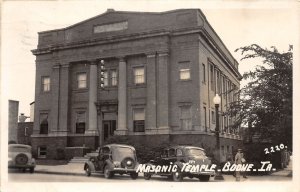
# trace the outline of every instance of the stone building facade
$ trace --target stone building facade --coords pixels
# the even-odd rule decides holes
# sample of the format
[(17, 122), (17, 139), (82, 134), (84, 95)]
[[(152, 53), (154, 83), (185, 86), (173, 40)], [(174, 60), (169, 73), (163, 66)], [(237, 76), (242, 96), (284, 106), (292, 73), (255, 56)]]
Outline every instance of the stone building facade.
[[(234, 93), (239, 89), (241, 76), (238, 70), (238, 64), (206, 19), (201, 10), (197, 9), (181, 9), (158, 13), (144, 12), (132, 12), (116, 11), (109, 9), (107, 12), (63, 29), (40, 32), (37, 49), (32, 51), (36, 59), (35, 117), (32, 139), (33, 152), (39, 157), (55, 158), (57, 150), (62, 150), (72, 147), (87, 147), (95, 149), (112, 135), (127, 135), (139, 142), (158, 145), (162, 142), (197, 145), (206, 148), (215, 148), (215, 137), (213, 131), (215, 127), (215, 108), (212, 100), (217, 92), (221, 95), (222, 101), (220, 109), (221, 147), (225, 155), (241, 144), (241, 139), (237, 132), (230, 129), (235, 118), (222, 115), (229, 103), (238, 98)], [(102, 59), (105, 67), (101, 69)], [(104, 88), (100, 86), (102, 81)], [(101, 80), (101, 70), (103, 75)]]
[(18, 143), (18, 139), (17, 135), (18, 131), (18, 117), (19, 105), (19, 101), (11, 100), (9, 100), (8, 103), (8, 138), (8, 142), (11, 143)]

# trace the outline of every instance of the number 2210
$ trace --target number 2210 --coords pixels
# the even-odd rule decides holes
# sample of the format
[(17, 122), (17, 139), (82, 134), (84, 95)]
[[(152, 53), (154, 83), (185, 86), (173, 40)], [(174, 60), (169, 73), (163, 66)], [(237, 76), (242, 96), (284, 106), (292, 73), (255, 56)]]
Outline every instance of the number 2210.
[(276, 145), (276, 147), (275, 145), (275, 151), (274, 149), (273, 145), (271, 148), (270, 146), (270, 151), (269, 153), (269, 149), (267, 148), (264, 149), (265, 153), (265, 154), (269, 154), (270, 152), (272, 153), (275, 152), (276, 149), (276, 151), (280, 151), (280, 150), (284, 149), (285, 146), (282, 144), (278, 145), (280, 146)]

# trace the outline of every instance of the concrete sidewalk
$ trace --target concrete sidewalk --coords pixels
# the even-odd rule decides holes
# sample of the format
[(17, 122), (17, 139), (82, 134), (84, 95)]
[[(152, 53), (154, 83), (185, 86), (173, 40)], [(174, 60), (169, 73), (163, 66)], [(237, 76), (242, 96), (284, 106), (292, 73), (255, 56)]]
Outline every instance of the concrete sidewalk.
[(285, 177), (284, 176), (288, 177), (292, 177), (292, 163), (293, 165), (292, 160), (292, 155), (290, 158), (289, 165), (288, 163), (287, 167), (282, 170), (277, 171), (272, 173), (271, 175), (274, 176), (281, 176)]
[(52, 174), (65, 175), (81, 175), (79, 176), (85, 175), (84, 166), (84, 164), (82, 163), (68, 163), (70, 164), (60, 165), (37, 165), (35, 169), (35, 172), (38, 173)]

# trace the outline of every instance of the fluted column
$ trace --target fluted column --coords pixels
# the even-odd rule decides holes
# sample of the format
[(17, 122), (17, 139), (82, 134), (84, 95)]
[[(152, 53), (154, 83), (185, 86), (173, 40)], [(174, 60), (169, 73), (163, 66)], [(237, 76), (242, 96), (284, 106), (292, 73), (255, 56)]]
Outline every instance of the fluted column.
[(127, 134), (128, 130), (127, 125), (127, 77), (126, 79), (127, 73), (126, 75), (127, 70), (126, 65), (126, 60), (125, 62), (124, 58), (120, 58), (119, 61), (118, 73), (119, 77), (118, 82), (118, 124), (117, 129), (115, 133), (119, 135), (123, 135)]
[(97, 109), (95, 104), (97, 101), (97, 64), (96, 60), (94, 60), (90, 62), (89, 79), (89, 87), (88, 85), (89, 92), (89, 96), (88, 115), (88, 129), (86, 130), (86, 134), (92, 134), (96, 135), (98, 134), (97, 123)]

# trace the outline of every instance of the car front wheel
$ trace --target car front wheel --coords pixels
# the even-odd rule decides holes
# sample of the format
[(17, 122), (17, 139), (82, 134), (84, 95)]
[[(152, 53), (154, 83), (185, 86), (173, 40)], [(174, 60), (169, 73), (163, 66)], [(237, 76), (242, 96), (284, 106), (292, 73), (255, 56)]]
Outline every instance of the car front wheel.
[(151, 176), (151, 174), (149, 173), (144, 173), (144, 179), (146, 180), (150, 180)]
[(91, 174), (91, 170), (89, 166), (86, 166), (85, 171), (87, 177), (88, 175), (88, 178)]
[(139, 173), (134, 173), (136, 172), (132, 173), (131, 172), (130, 177), (135, 180), (136, 178), (137, 180), (138, 174)]
[(107, 180), (108, 179), (112, 178), (113, 174), (109, 169), (109, 167), (107, 164), (104, 168), (104, 176)]
[(174, 172), (172, 175), (173, 179), (173, 181), (177, 182), (181, 182), (183, 179), (182, 173), (180, 171), (176, 171), (178, 172)]

